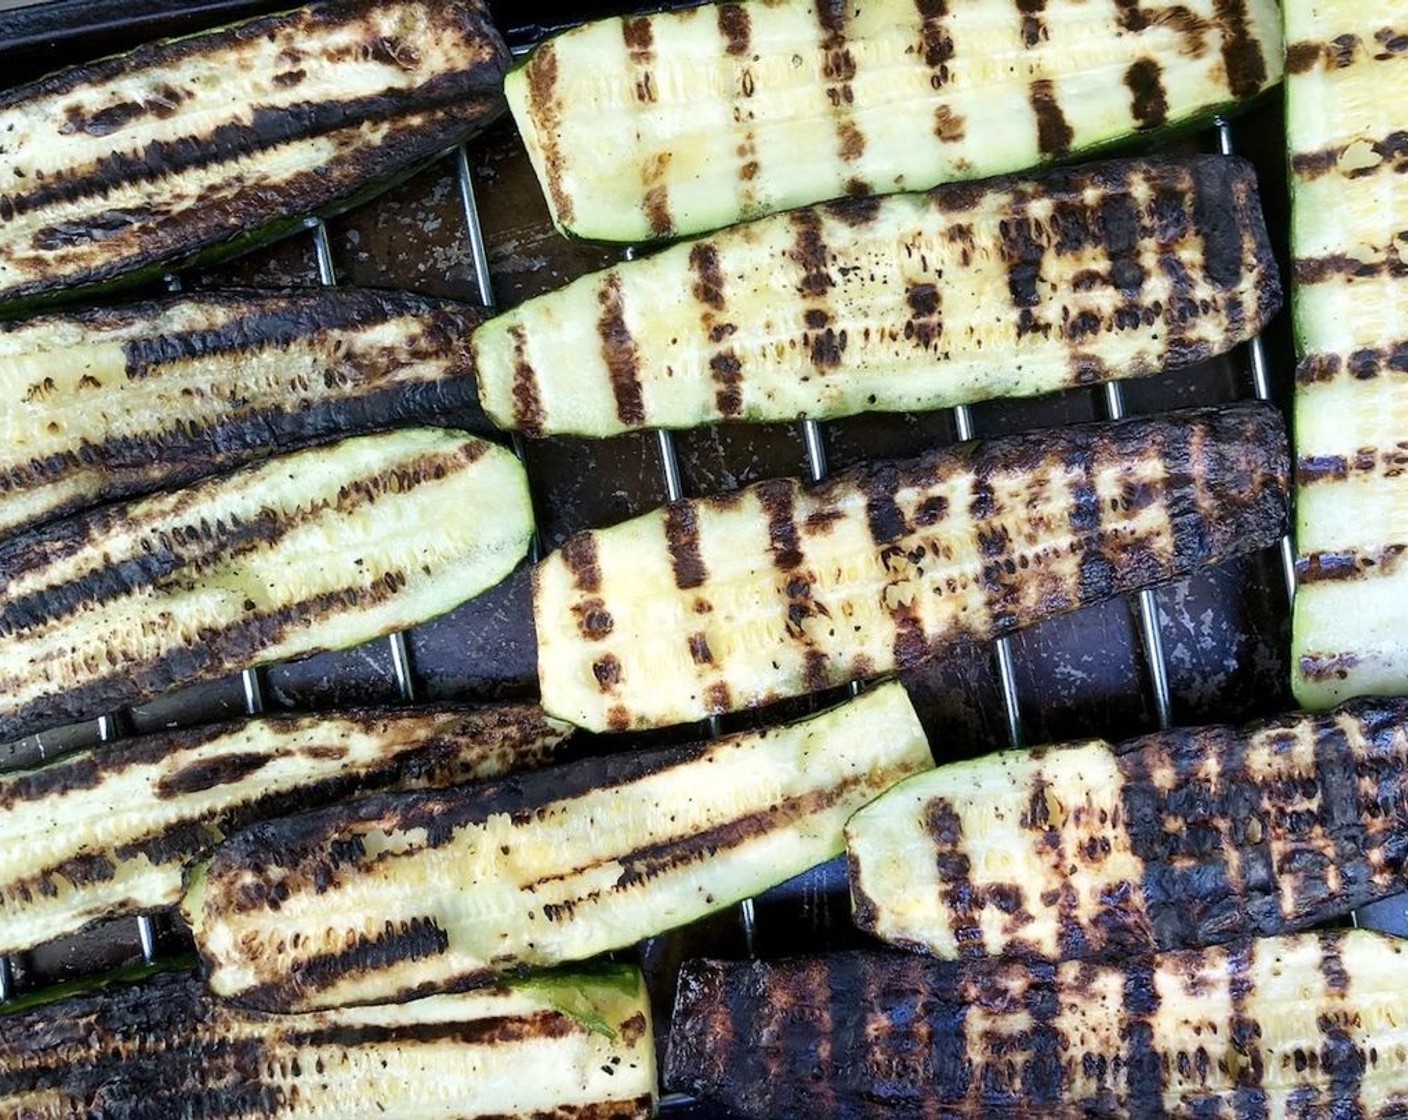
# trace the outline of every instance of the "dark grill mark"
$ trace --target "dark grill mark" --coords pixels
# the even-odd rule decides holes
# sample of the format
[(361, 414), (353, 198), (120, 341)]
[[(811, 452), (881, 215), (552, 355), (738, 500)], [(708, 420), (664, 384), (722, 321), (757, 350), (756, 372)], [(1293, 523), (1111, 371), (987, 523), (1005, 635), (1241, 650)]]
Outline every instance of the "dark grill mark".
[(1126, 1021), (1123, 1033), (1130, 1114), (1142, 1117), (1157, 1118), (1165, 1115), (1163, 1099), (1164, 1081), (1164, 1066), (1155, 1043), (1152, 1021), (1160, 1003), (1151, 962), (1146, 958), (1125, 964), (1123, 1003)]
[(608, 637), (614, 628), (614, 619), (602, 600), (597, 597), (573, 605), (572, 610), (577, 620), (578, 630), (582, 637), (589, 641), (600, 641)]
[(710, 665), (715, 662), (707, 640), (707, 636), (702, 632), (697, 632), (690, 635), (688, 643), (692, 661), (697, 665)]
[(643, 203), (651, 234), (658, 238), (670, 236), (674, 229), (667, 188), (662, 185), (655, 185), (646, 190)]
[(1364, 349), (1356, 351), (1344, 358), (1340, 354), (1322, 353), (1307, 355), (1296, 370), (1296, 383), (1304, 385), (1331, 381), (1344, 372), (1359, 380), (1368, 380), (1379, 375), (1386, 369), (1401, 373), (1408, 372), (1408, 342), (1399, 342), (1387, 351), (1380, 349)]
[(1049, 79), (1036, 79), (1029, 86), (1029, 101), (1036, 118), (1038, 147), (1042, 155), (1050, 159), (1063, 159), (1070, 154), (1074, 134), (1060, 107), (1055, 94), (1053, 82)]
[(937, 287), (931, 282), (910, 286), (906, 293), (906, 302), (911, 313), (904, 329), (905, 336), (924, 349), (928, 349), (941, 339), (943, 331), (942, 319), (940, 315), (941, 295)]
[(811, 210), (799, 210), (792, 214), (791, 220), (796, 233), (796, 243), (789, 255), (801, 272), (799, 291), (804, 296), (816, 298), (826, 296), (835, 283), (828, 270), (829, 252), (823, 239), (820, 217)]
[(720, 33), (724, 40), (726, 53), (731, 56), (742, 56), (748, 53), (751, 43), (751, 18), (746, 7), (740, 4), (722, 4), (717, 10), (717, 20)]
[(667, 545), (671, 559), (676, 587), (681, 590), (693, 589), (704, 585), (708, 578), (708, 571), (702, 557), (696, 507), (688, 502), (678, 502), (667, 507), (665, 528)]
[(589, 530), (572, 536), (561, 546), (560, 553), (561, 559), (572, 575), (574, 588), (582, 593), (595, 594), (601, 590), (601, 574), (596, 537)]
[(716, 354), (711, 357), (709, 364), (712, 379), (716, 385), (715, 404), (722, 417), (729, 418), (741, 415), (743, 411), (742, 376), (740, 361), (731, 349)]
[(618, 274), (610, 273), (598, 293), (598, 302), (602, 309), (598, 324), (598, 333), (601, 340), (603, 357), (609, 373), (618, 418), (627, 427), (642, 427), (646, 419), (640, 378), (639, 357), (635, 342), (625, 322), (625, 313)]
[(858, 479), (865, 501), (867, 521), (871, 539), (877, 545), (887, 544), (904, 536), (909, 528), (895, 496), (902, 483), (902, 475), (897, 465), (882, 463), (875, 465)]
[(1296, 570), (1298, 582), (1305, 585), (1317, 583), (1370, 578), (1392, 572), (1402, 561), (1406, 546), (1402, 544), (1391, 544), (1377, 550), (1359, 550), (1323, 551), (1306, 554), (1297, 560)]
[(294, 960), (289, 963), (290, 978), (282, 984), (250, 992), (241, 999), (253, 1006), (269, 1008), (296, 998), (299, 993), (313, 993), (330, 988), (349, 976), (383, 970), (409, 961), (426, 960), (448, 952), (449, 936), (432, 917), (416, 917), (396, 924), (388, 921), (374, 937), (359, 936), (353, 945), (338, 951), (314, 955), (302, 960)]
[(1346, 144), (1307, 152), (1292, 153), (1290, 160), (1292, 171), (1301, 178), (1314, 179), (1334, 171), (1349, 179), (1355, 179), (1385, 173), (1403, 174), (1408, 168), (1408, 130), (1396, 130), (1372, 142), (1368, 147), (1376, 159), (1366, 164), (1362, 158), (1355, 161), (1358, 166), (1341, 170), (1338, 164), (1349, 148)]
[(1408, 441), (1402, 441), (1391, 449), (1361, 448), (1350, 455), (1302, 456), (1297, 463), (1297, 479), (1300, 484), (1307, 485), (1322, 481), (1342, 481), (1354, 475), (1378, 475), (1388, 479), (1401, 477), (1408, 468)]
[(592, 667), (594, 675), (602, 692), (613, 692), (619, 685), (622, 678), (622, 673), (620, 661), (615, 655), (606, 654), (594, 662)]
[(1042, 16), (1045, 9), (1046, 0), (1015, 0), (1017, 9), (1022, 17), (1022, 38), (1024, 46), (1029, 49), (1037, 46), (1049, 37)]
[(1216, 160), (1197, 161), (1192, 170), (1193, 180), (1192, 205), (1193, 221), (1202, 241), (1204, 270), (1211, 282), (1225, 290), (1233, 289), (1242, 282), (1245, 254), (1240, 211), (1245, 207), (1234, 180), (1229, 181), (1229, 172), (1236, 173), (1236, 167)]
[(1131, 94), (1131, 112), (1141, 130), (1155, 129), (1166, 123), (1168, 110), (1166, 95), (1161, 80), (1162, 69), (1154, 59), (1143, 59), (1130, 66), (1125, 75), (1125, 83)]
[(154, 789), (158, 798), (167, 799), (209, 790), (218, 786), (235, 784), (260, 770), (274, 759), (265, 753), (249, 751), (233, 753), (193, 762), (159, 780)]
[(979, 919), (980, 906), (971, 877), (971, 863), (965, 852), (961, 819), (950, 802), (943, 798), (934, 798), (924, 808), (924, 828), (934, 845), (934, 861), (942, 886), (943, 901), (952, 914), (952, 931), (959, 955), (965, 958), (978, 958), (985, 955), (984, 939)]
[(542, 435), (545, 417), (536, 372), (526, 356), (527, 339), (523, 328), (515, 325), (508, 330), (513, 346), (513, 383), (512, 388), (514, 426), (532, 438)]
[(633, 62), (640, 63), (653, 50), (653, 22), (648, 16), (623, 19), (621, 27), (624, 41), (630, 53)]
[(949, 13), (947, 0), (916, 0), (916, 8), (922, 20), (921, 39), (925, 64), (931, 69), (930, 86), (938, 90), (948, 83), (950, 76), (949, 65), (954, 53), (952, 38), (944, 22)]
[(480, 1019), (397, 1024), (393, 1023), (344, 1024), (293, 1031), (279, 1037), (280, 1044), (293, 1048), (330, 1048), (336, 1050), (360, 1047), (422, 1045), (451, 1042), (463, 1045), (484, 1045), (507, 1044), (537, 1039), (560, 1039), (585, 1029), (568, 1015), (558, 1011), (540, 1011), (529, 1015), (497, 1016)]
[(690, 265), (696, 276), (693, 293), (697, 300), (716, 311), (721, 311), (725, 309), (724, 280), (720, 267), (717, 250), (711, 242), (700, 242), (691, 249), (689, 257)]
[(554, 44), (550, 40), (534, 51), (527, 64), (528, 92), (528, 113), (537, 126), (537, 136), (543, 154), (544, 174), (553, 206), (560, 221), (567, 225), (572, 221), (575, 211), (573, 200), (564, 183), (564, 160), (560, 148), (561, 108), (557, 93), (558, 63)]
[(800, 566), (803, 560), (794, 510), (795, 494), (794, 484), (790, 480), (778, 479), (759, 483), (755, 490), (758, 500), (768, 519), (769, 550), (775, 567), (782, 572), (789, 572)]
[(1214, 9), (1216, 21), (1222, 30), (1222, 53), (1230, 91), (1238, 99), (1250, 98), (1264, 85), (1268, 77), (1266, 61), (1258, 41), (1251, 32), (1248, 21), (1245, 0), (1215, 0)]

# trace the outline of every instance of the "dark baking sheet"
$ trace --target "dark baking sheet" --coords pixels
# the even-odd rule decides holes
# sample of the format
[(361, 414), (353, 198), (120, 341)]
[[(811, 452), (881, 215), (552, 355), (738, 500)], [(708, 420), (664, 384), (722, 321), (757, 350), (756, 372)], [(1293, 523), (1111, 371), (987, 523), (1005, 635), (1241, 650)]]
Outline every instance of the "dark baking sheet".
[[(504, 308), (616, 259), (618, 251), (566, 241), (555, 233), (515, 128), (506, 120), (383, 197), (327, 223), (322, 272), (315, 229), (222, 267), (182, 275), (184, 286), (362, 284), (389, 286), (480, 302), (487, 290)], [(1275, 549), (1158, 590), (1153, 598), (1173, 722), (1239, 721), (1288, 709), (1289, 610), (1282, 556)], [(405, 636), (409, 679), (398, 679), (391, 645), (384, 642), (262, 671), (258, 681), (268, 710), (329, 708), (352, 699), (396, 701), (407, 684), (416, 698), (529, 696), (535, 689), (535, 643), (524, 567), (502, 586)], [(1157, 727), (1154, 669), (1135, 599), (1076, 613), (1015, 636), (1008, 647), (1022, 734), (1028, 743), (1088, 736), (1121, 738)], [(62, 61), (80, 61), (161, 34), (181, 33), (283, 5), (243, 0), (51, 0), (0, 12), (0, 60), (11, 80), (24, 80)], [(675, 967), (685, 955), (786, 954), (856, 943), (840, 864), (825, 866), (742, 907), (647, 943), (640, 951), (652, 980), (661, 1031), (666, 1025)], [(653, 433), (595, 442), (565, 439), (530, 441), (524, 449), (544, 547), (553, 547), (575, 529), (618, 521), (659, 504), (667, 495), (661, 443)], [(904, 676), (941, 762), (1009, 745), (1009, 720), (994, 650), (981, 645), (931, 663)], [(800, 424), (756, 426), (728, 425), (675, 435), (671, 442), (686, 495), (728, 489), (762, 478), (814, 470)], [(1123, 406), (1133, 414), (1253, 396), (1252, 360), (1264, 361), (1275, 399), (1288, 403), (1292, 363), (1287, 314), (1272, 323), (1256, 356), (1250, 347), (1179, 373), (1123, 386)], [(957, 437), (953, 412), (867, 417), (822, 424), (820, 442), (832, 470), (871, 458), (914, 454)], [(144, 944), (130, 919), (26, 955), (10, 964), (10, 990), (17, 993), (142, 958)], [(1287, 220), (1279, 103), (1273, 97), (1222, 133), (1213, 128), (1179, 142), (1187, 149), (1216, 150), (1229, 144), (1257, 162), (1267, 214), (1284, 263)], [(246, 683), (237, 678), (174, 695), (116, 718), (107, 732), (123, 734), (238, 715), (246, 710)], [(1033, 401), (984, 404), (970, 410), (975, 433), (987, 435), (1109, 415), (1106, 392), (1081, 390)], [(495, 3), (500, 26), (519, 49), (574, 18), (647, 6), (597, 0), (590, 3)], [(0, 765), (98, 738), (92, 724), (0, 747)], [(1394, 898), (1360, 913), (1362, 924), (1408, 933), (1408, 903)], [(157, 916), (145, 949), (159, 956), (183, 950), (186, 939), (170, 916)], [(465, 185), (477, 205), (488, 272), (479, 272)], [(707, 1113), (674, 1099), (670, 1112), (701, 1117)], [(613, 737), (602, 749), (627, 749), (640, 738)], [(482, 416), (456, 419), (477, 428)]]

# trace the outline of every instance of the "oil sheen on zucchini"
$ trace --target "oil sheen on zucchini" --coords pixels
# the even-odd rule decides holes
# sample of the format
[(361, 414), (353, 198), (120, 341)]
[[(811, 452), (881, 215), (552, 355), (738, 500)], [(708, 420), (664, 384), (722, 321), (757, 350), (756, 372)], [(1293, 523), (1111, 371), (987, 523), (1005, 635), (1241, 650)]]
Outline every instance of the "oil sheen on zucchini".
[(132, 738), (62, 758), (35, 769), (0, 774), (0, 952), (17, 952), (79, 930), (94, 921), (159, 909), (179, 902), (184, 868), (238, 828), (260, 820), (317, 807), (373, 790), (441, 787), (545, 765), (557, 755), (570, 730), (527, 704), (484, 708), (435, 705), (408, 710), (358, 711), (321, 716), (271, 717)]
[(589, 23), (545, 42), (506, 81), (506, 95), (559, 228), (581, 237), (628, 242), (699, 233), (769, 213), (846, 195), (923, 190), (942, 182), (980, 178), (1068, 158), (1130, 137), (1199, 121), (1233, 108), (1281, 79), (1280, 15), (1274, 0), (964, 0), (765, 0)]
[(394, 999), (486, 982), (503, 970), (580, 960), (694, 920), (783, 881), (840, 853), (845, 819), (892, 784), (933, 765), (926, 740), (903, 686), (891, 683), (805, 721), (681, 747), (629, 752), (450, 791), (376, 795), (350, 805), (257, 825), (226, 842), (193, 876), (183, 906), (215, 992), (271, 1011)]
[(1287, 124), (1290, 158), (1295, 331), (1299, 356), (1295, 395), (1298, 585), (1294, 607), (1292, 667), (1295, 696), (1305, 707), (1326, 708), (1351, 695), (1408, 693), (1408, 492), (1402, 476), (1408, 460), (1408, 283), (1403, 245), (1408, 232), (1408, 160), (1403, 109), (1408, 97), (1408, 2), (1356, 3), (1339, 0), (1284, 0), (1288, 47)]
[(529, 433), (604, 436), (639, 427), (681, 428), (731, 419), (762, 421), (842, 416), (868, 410), (924, 410), (1004, 396), (1027, 396), (1109, 379), (1148, 376), (1220, 353), (1257, 333), (1280, 305), (1279, 281), (1249, 163), (1206, 155), (1195, 159), (1118, 161), (985, 184), (942, 187), (924, 195), (846, 201), (771, 217), (588, 276), (493, 319), (475, 333), (474, 350), (484, 406), (496, 423)]
[(1284, 527), (1288, 468), (1281, 417), (1268, 405), (1237, 406), (1010, 436), (945, 447), (913, 461), (864, 465), (810, 487), (779, 478), (713, 498), (681, 501), (611, 528), (576, 534), (534, 570), (534, 600), (542, 702), (549, 713), (592, 730), (622, 730), (680, 723), (903, 669), (959, 642), (992, 637), (1273, 543)]
[(443, 613), (505, 577), (523, 557), (532, 531), (532, 513), (522, 466), (510, 452), (485, 440), (442, 429), (406, 429), (289, 454), (179, 490), (85, 513), (0, 543), (0, 742), (139, 702), (180, 685), (225, 676), (244, 667), (357, 644)]
[(857, 925), (890, 942), (951, 958), (1005, 955), (1078, 958), (1207, 945), (1240, 937), (1295, 931), (1343, 916), (1358, 906), (1402, 890), (1408, 849), (1399, 819), (1408, 791), (1408, 700), (1358, 701), (1328, 715), (1299, 714), (1244, 728), (1217, 726), (1157, 733), (1112, 746), (1099, 742), (1008, 752), (942, 767), (901, 784), (853, 818), (846, 830)]
[(214, 999), (195, 976), (168, 972), (142, 983), (85, 994), (0, 1019), (0, 1114), (32, 1120), (70, 1120), (74, 1117), (228, 1120), (387, 1120), (509, 1120), (514, 1117), (571, 1120), (643, 1120), (653, 1114), (657, 1090), (649, 1005), (642, 977), (635, 967), (612, 966), (467, 994), (435, 996), (406, 1003), (284, 1016), (243, 1009)]
[(1369, 931), (1336, 931), (1239, 942), (1220, 948), (1178, 951), (1115, 963), (986, 961), (942, 962), (898, 953), (858, 952), (780, 962), (687, 962), (681, 976), (667, 1055), (665, 1085), (726, 1105), (731, 1115), (762, 1120), (799, 1116), (813, 1120), (920, 1120), (931, 1116), (983, 1120), (1088, 1120), (1093, 1117), (1312, 1118), (1400, 1118), (1408, 1088), (1408, 1021), (1402, 1013), (1402, 979), (1408, 960), (1406, 943)]
[(342, 290), (206, 293), (121, 307), (87, 310), (0, 326), (0, 536), (99, 503), (185, 483), (260, 458), (342, 435), (411, 422), (433, 422), (447, 412), (461, 413), (476, 397), (467, 337), (480, 318), (473, 308), (402, 293)]
[(479, 0), (329, 0), (211, 32), (146, 46), (132, 52), (60, 72), (0, 94), (5, 178), (0, 187), (0, 306), (159, 270), (199, 255), (224, 255), (300, 227), (304, 215), (327, 211), (441, 152), (496, 117), (502, 109), (500, 82), (509, 56)]

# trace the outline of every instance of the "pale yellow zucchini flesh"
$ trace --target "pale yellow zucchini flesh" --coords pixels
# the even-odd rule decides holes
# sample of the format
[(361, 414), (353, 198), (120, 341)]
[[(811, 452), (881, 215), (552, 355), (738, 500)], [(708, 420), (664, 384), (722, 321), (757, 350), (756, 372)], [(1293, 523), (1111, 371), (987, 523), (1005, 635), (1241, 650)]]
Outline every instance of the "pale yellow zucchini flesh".
[(529, 433), (604, 436), (641, 427), (679, 428), (732, 419), (763, 421), (843, 416), (869, 410), (926, 410), (998, 397), (1035, 395), (1081, 384), (1152, 375), (1224, 352), (1257, 333), (1280, 306), (1279, 282), (1250, 164), (1231, 158), (1207, 156), (1184, 160), (1118, 161), (880, 200), (853, 200), (771, 217), (576, 280), (564, 289), (537, 297), (477, 329), (473, 345), (482, 403), (497, 424)]
[(933, 765), (924, 734), (903, 687), (892, 683), (802, 722), (690, 745), (591, 759), (496, 782), (441, 792), (381, 794), (348, 805), (258, 825), (229, 840), (192, 878), (183, 905), (215, 992), (265, 1009), (286, 1010), (395, 999), (490, 981), (496, 973), (522, 966), (549, 966), (628, 946), (760, 892), (842, 852), (844, 823), (855, 811), (895, 783)]
[(610, 528), (576, 534), (534, 570), (534, 608), (539, 645), (539, 679), (545, 711), (585, 728), (617, 731), (687, 722), (906, 668), (966, 640), (983, 640), (1274, 543), (1284, 527), (1289, 468), (1280, 416), (1269, 406), (1249, 404), (1101, 425), (1084, 425), (946, 447), (917, 460), (865, 465), (810, 488), (779, 478), (716, 497), (679, 502)]
[(1292, 665), (1294, 693), (1302, 705), (1322, 709), (1355, 694), (1395, 695), (1408, 690), (1408, 490), (1402, 476), (1408, 453), (1408, 300), (1403, 243), (1408, 230), (1408, 181), (1405, 177), (1404, 104), (1408, 102), (1408, 6), (1403, 0), (1370, 4), (1336, 0), (1284, 0), (1288, 50), (1287, 117), (1293, 210), (1294, 320), (1299, 353), (1295, 397), (1298, 585), (1294, 608)]
[(571, 730), (529, 705), (474, 707), (438, 704), (403, 710), (367, 710), (315, 716), (271, 717), (136, 737), (63, 757), (38, 768), (0, 774), (0, 952), (14, 953), (78, 931), (95, 921), (175, 906), (181, 897), (183, 870), (240, 826), (377, 790), (442, 787), (545, 765), (558, 755)]
[(1138, 134), (1198, 121), (1248, 100), (1281, 78), (1280, 16), (1274, 0), (1057, 0), (1014, 4), (1009, 0), (765, 0), (593, 22), (548, 40), (506, 78), (506, 95), (559, 228), (581, 237), (630, 242), (704, 232), (758, 216), (845, 195), (924, 190), (942, 182), (986, 177), (1061, 159)]
[(1298, 714), (1243, 728), (1219, 726), (1156, 733), (1112, 747), (1102, 741), (1009, 752), (946, 766), (908, 780), (857, 814), (846, 828), (857, 925), (892, 943), (952, 959), (1000, 955), (1057, 958), (1100, 957), (1204, 945), (1309, 928), (1403, 889), (1408, 848), (1402, 837), (1401, 808), (1408, 793), (1408, 700), (1359, 700), (1329, 715)]
[(0, 741), (111, 711), (186, 684), (217, 678), (253, 665), (351, 646), (439, 615), (501, 580), (522, 560), (532, 533), (532, 513), (523, 467), (509, 450), (451, 430), (411, 428), (296, 452), (179, 490), (98, 509), (0, 543)]
[(1112, 963), (981, 961), (958, 964), (902, 954), (854, 952), (784, 961), (689, 961), (682, 972), (667, 1055), (665, 1086), (699, 1095), (749, 1119), (867, 1120), (942, 1117), (958, 1120), (1076, 1120), (1167, 1117), (1227, 1120), (1397, 1120), (1408, 1097), (1408, 1021), (1403, 1014), (1402, 987), (1408, 943), (1367, 931), (1339, 931), (1244, 941), (1213, 949), (1176, 951)]
[(540, 979), (468, 994), (435, 996), (403, 1003), (276, 1016), (213, 999), (199, 979), (185, 974), (161, 974), (143, 983), (70, 998), (0, 1019), (0, 1114), (32, 1120), (71, 1120), (75, 1117), (151, 1118), (199, 1117), (203, 1120), (532, 1120), (644, 1120), (654, 1114), (658, 1095), (649, 1002), (639, 969), (618, 966), (544, 976)]

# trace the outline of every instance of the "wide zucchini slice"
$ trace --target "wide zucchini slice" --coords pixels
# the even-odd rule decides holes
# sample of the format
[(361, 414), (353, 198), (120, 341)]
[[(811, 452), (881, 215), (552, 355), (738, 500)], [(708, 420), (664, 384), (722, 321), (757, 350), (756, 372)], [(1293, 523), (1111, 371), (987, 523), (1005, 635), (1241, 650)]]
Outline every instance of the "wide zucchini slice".
[(1402, 890), (1407, 852), (1398, 822), (1408, 789), (1408, 700), (1358, 701), (1328, 715), (1298, 714), (1243, 728), (1216, 726), (1151, 734), (1113, 747), (1099, 742), (1008, 752), (950, 765), (908, 780), (857, 814), (846, 828), (856, 924), (892, 943), (949, 958), (1003, 955), (1079, 958), (1208, 945), (1242, 937), (1295, 931), (1343, 916), (1358, 906)]
[(179, 490), (96, 510), (0, 543), (0, 741), (142, 701), (179, 685), (220, 677), (252, 665), (350, 646), (441, 614), (504, 578), (524, 555), (533, 529), (524, 469), (510, 452), (484, 440), (442, 429), (406, 429), (293, 453)]
[(1091, 1117), (1394, 1117), (1408, 1092), (1408, 1025), (1402, 1013), (1401, 981), (1408, 959), (1406, 944), (1374, 932), (1343, 931), (1244, 941), (1226, 947), (1172, 952), (1115, 963), (939, 962), (903, 954), (854, 952), (779, 962), (689, 962), (681, 977), (667, 1054), (665, 1084), (723, 1104), (735, 1115), (759, 1120), (953, 1117), (977, 1120), (1086, 1120)]
[(604, 436), (639, 427), (681, 428), (730, 419), (765, 421), (842, 416), (868, 410), (925, 410), (999, 397), (1028, 396), (1092, 382), (1151, 375), (1217, 354), (1258, 333), (1280, 306), (1279, 281), (1249, 163), (1208, 155), (1194, 159), (1110, 162), (975, 186), (964, 185), (879, 200), (851, 200), (768, 218), (588, 276), (493, 319), (475, 333), (474, 348), (484, 406), (496, 423), (532, 433)]
[(499, 85), (509, 57), (480, 0), (327, 0), (204, 34), (146, 46), (130, 53), (64, 71), (0, 94), (0, 123), (6, 174), (0, 193), (0, 302), (33, 301), (120, 278), (132, 279), (199, 256), (225, 255), (299, 228), (306, 214), (326, 212), (445, 150), (497, 116), (504, 105)]
[(1023, 626), (1274, 543), (1284, 527), (1288, 469), (1281, 417), (1269, 406), (1246, 404), (1013, 436), (946, 447), (913, 461), (864, 465), (809, 488), (791, 479), (773, 479), (718, 497), (678, 502), (619, 525), (575, 535), (534, 570), (534, 594), (542, 700), (549, 713), (592, 730), (621, 730), (679, 723), (888, 673), (963, 641), (991, 639)]
[(203, 293), (115, 308), (86, 310), (0, 326), (0, 536), (113, 499), (185, 484), (246, 462), (340, 436), (412, 422), (430, 423), (474, 404), (475, 386), (468, 337), (481, 316), (469, 307), (403, 293), (341, 289), (320, 291)]
[(586, 760), (492, 783), (446, 791), (375, 795), (350, 805), (257, 825), (226, 842), (192, 878), (183, 907), (216, 992), (265, 1009), (285, 1010), (395, 999), (486, 982), (502, 970), (580, 960), (680, 925), (775, 885), (843, 851), (843, 824), (855, 811), (896, 782), (933, 765), (923, 732), (903, 687), (893, 683), (800, 723), (688, 745)]
[(1297, 463), (1297, 578), (1293, 630), (1293, 688), (1303, 706), (1323, 709), (1349, 696), (1408, 692), (1408, 492), (1402, 478), (1408, 441), (1408, 290), (1402, 249), (1408, 225), (1402, 106), (1408, 98), (1408, 57), (1401, 32), (1408, 27), (1408, 3), (1363, 4), (1337, 0), (1285, 0), (1288, 53), (1287, 107), (1294, 263), (1294, 323), (1300, 360), (1296, 373), (1295, 424)]
[(72, 1117), (200, 1117), (204, 1120), (258, 1120), (286, 1117), (302, 1120), (509, 1120), (514, 1117), (592, 1117), (642, 1120), (653, 1115), (657, 1092), (649, 1001), (638, 969), (615, 965), (467, 994), (441, 995), (391, 1006), (373, 1006), (285, 1016), (262, 1013), (215, 1000), (195, 976), (174, 972), (0, 1017), (0, 1113), (35, 1120), (67, 1120)]
[(271, 717), (143, 736), (69, 755), (39, 768), (0, 774), (0, 952), (17, 952), (78, 930), (95, 921), (172, 906), (181, 898), (183, 870), (239, 827), (376, 790), (442, 787), (545, 765), (558, 755), (571, 730), (528, 705), (489, 707), (431, 705), (409, 710), (369, 710), (317, 716)]
[(987, 177), (1069, 157), (1130, 137), (1199, 121), (1233, 108), (1281, 79), (1280, 15), (1274, 0), (1154, 0), (1150, 3), (903, 0), (769, 0), (704, 5), (694, 9), (589, 23), (543, 43), (506, 81), (506, 95), (559, 228), (582, 237), (627, 242), (691, 234), (843, 195), (925, 190), (941, 182)]

